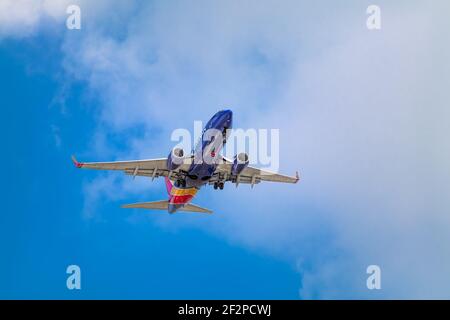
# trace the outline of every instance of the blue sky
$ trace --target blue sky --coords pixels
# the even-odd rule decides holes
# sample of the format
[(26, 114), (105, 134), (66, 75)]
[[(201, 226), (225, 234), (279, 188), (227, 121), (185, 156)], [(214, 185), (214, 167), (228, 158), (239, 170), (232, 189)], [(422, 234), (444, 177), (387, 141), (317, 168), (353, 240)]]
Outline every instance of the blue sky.
[[(81, 6), (83, 29), (70, 31), (65, 28), (67, 1), (5, 1), (0, 2), (0, 76), (3, 146), (0, 153), (4, 170), (2, 188), (0, 298), (251, 298), (448, 298), (450, 290), (449, 220), (450, 160), (448, 134), (450, 73), (448, 35), (447, 2), (403, 1), (379, 1), (382, 12), (382, 30), (368, 31), (365, 24), (368, 2), (348, 1), (345, 5), (326, 2), (267, 1), (263, 7), (250, 0), (246, 5), (231, 1), (200, 1), (195, 5), (185, 1), (73, 1)], [(169, 135), (175, 128), (193, 129), (193, 120), (207, 121), (214, 112), (225, 107), (234, 110), (234, 125), (243, 128), (280, 128), (280, 171), (289, 174), (299, 169), (303, 180), (297, 185), (258, 185), (252, 190), (246, 186), (227, 188), (221, 193), (206, 187), (194, 203), (214, 209), (214, 216), (178, 215), (120, 209), (120, 204), (165, 199), (164, 181), (125, 177), (119, 173), (77, 171), (70, 161), (71, 153), (86, 161), (120, 160), (166, 156), (173, 144)], [(67, 291), (65, 268), (72, 263), (82, 267), (82, 291)], [(366, 287), (366, 267), (371, 264), (381, 265), (382, 291), (369, 291)]]
[[(1, 298), (247, 298), (293, 298), (297, 296), (298, 278), (292, 267), (281, 260), (268, 257), (226, 242), (201, 230), (186, 229), (174, 231), (164, 230), (152, 223), (152, 219), (133, 224), (126, 222), (131, 213), (121, 209), (117, 201), (104, 201), (100, 210), (105, 213), (103, 221), (87, 221), (81, 214), (83, 206), (83, 181), (87, 176), (75, 170), (70, 160), (71, 151), (87, 148), (95, 121), (89, 111), (96, 108), (96, 102), (81, 99), (85, 86), (79, 83), (71, 84), (65, 101), (68, 112), (64, 114), (52, 102), (58, 93), (60, 83), (54, 77), (58, 72), (57, 52), (48, 54), (48, 38), (38, 37), (30, 41), (9, 41), (2, 44), (1, 56), (3, 112), (2, 135), (6, 138), (2, 153), (7, 169), (4, 173), (2, 228)], [(82, 291), (76, 292), (67, 290), (65, 268), (71, 264), (78, 264), (82, 271)], [(157, 181), (158, 187), (152, 195), (156, 198), (165, 198), (163, 182)], [(56, 123), (59, 129), (57, 134), (63, 136), (64, 144), (56, 143), (53, 127)], [(148, 212), (140, 212), (139, 215), (148, 216)]]

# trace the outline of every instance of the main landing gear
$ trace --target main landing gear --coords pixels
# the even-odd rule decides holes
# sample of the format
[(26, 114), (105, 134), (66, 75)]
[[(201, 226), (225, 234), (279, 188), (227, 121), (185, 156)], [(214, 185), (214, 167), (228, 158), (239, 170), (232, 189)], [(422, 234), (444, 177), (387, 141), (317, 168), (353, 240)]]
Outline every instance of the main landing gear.
[(223, 190), (224, 186), (224, 183), (222, 182), (215, 182), (214, 185), (214, 189), (216, 190), (218, 189)]
[(174, 182), (175, 187), (186, 187), (186, 180), (180, 179), (179, 179), (175, 181), (175, 184)]

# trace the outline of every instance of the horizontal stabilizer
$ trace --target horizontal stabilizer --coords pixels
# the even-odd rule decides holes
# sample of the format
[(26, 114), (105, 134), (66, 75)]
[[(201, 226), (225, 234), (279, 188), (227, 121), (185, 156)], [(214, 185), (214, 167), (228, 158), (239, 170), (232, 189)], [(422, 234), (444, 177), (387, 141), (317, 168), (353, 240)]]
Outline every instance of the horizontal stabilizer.
[[(139, 208), (143, 209), (162, 210), (167, 210), (169, 202), (166, 200), (162, 200), (160, 201), (148, 202), (144, 202), (125, 205), (122, 206), (122, 208)], [(177, 211), (182, 212), (191, 212), (208, 213), (212, 213), (212, 211), (208, 209), (192, 204), (187, 204), (182, 207), (177, 210)]]
[(190, 212), (195, 212), (208, 213), (212, 213), (212, 211), (208, 209), (204, 208), (201, 207), (193, 204), (187, 204), (183, 206), (185, 207), (180, 208), (179, 211)]
[(168, 201), (166, 200), (160, 200), (162, 201), (147, 202), (137, 203), (125, 205), (122, 206), (122, 208), (141, 208), (146, 209), (163, 210), (167, 210), (168, 208)]

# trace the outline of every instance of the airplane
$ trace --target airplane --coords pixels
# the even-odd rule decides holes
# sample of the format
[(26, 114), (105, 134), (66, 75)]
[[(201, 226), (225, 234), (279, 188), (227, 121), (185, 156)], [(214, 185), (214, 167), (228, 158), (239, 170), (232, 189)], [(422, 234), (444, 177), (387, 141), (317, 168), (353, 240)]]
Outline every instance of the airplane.
[(185, 151), (181, 148), (173, 148), (168, 157), (164, 158), (141, 160), (106, 162), (80, 162), (72, 155), (72, 160), (76, 168), (106, 170), (122, 170), (126, 175), (151, 177), (152, 181), (159, 177), (164, 177), (169, 199), (159, 201), (135, 203), (122, 206), (122, 208), (139, 208), (157, 210), (166, 210), (170, 213), (183, 212), (213, 213), (211, 210), (190, 203), (202, 186), (213, 185), (215, 189), (223, 190), (225, 182), (235, 183), (236, 187), (240, 184), (251, 184), (251, 187), (263, 181), (267, 181), (287, 183), (297, 183), (299, 179), (298, 171), (294, 177), (274, 173), (253, 167), (249, 165), (249, 156), (245, 153), (240, 153), (230, 160), (221, 155), (220, 152), (228, 137), (232, 127), (233, 115), (232, 110), (221, 110), (216, 113), (207, 123), (203, 130), (201, 139), (190, 155), (184, 157)]

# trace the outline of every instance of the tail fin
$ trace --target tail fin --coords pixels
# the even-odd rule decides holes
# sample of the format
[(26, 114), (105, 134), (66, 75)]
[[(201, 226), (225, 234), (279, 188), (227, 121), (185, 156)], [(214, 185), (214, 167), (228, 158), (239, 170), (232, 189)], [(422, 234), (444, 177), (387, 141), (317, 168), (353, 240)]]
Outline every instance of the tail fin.
[(168, 177), (165, 177), (165, 181), (167, 192), (170, 196), (171, 190), (173, 186), (172, 182), (170, 181)]

